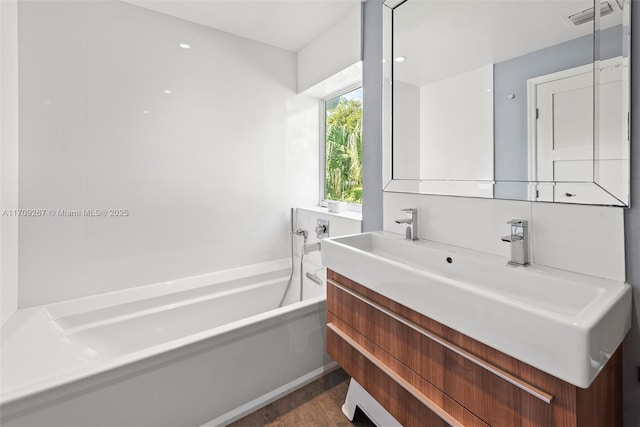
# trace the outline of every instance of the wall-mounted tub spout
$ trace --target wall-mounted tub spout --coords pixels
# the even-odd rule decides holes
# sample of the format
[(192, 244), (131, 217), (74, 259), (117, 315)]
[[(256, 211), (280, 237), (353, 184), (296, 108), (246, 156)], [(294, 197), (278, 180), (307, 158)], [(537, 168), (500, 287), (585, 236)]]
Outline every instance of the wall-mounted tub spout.
[(321, 250), (321, 242), (315, 242), (317, 243), (309, 244), (305, 244), (303, 250), (304, 254), (306, 255), (310, 253), (310, 252), (319, 251)]
[(323, 285), (322, 279), (321, 279), (317, 276), (311, 273), (307, 272), (306, 275), (306, 277), (315, 283), (321, 286)]

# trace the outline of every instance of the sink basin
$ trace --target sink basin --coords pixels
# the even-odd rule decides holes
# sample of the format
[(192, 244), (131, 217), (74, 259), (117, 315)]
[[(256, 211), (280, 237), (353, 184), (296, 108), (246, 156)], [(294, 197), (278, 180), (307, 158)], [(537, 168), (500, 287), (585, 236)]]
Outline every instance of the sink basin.
[(536, 265), (518, 268), (507, 264), (506, 258), (428, 241), (406, 241), (402, 235), (385, 232), (374, 232), (322, 240), (322, 262), (328, 268), (449, 327), (574, 385), (587, 388), (622, 341), (631, 325), (631, 287), (624, 283)]

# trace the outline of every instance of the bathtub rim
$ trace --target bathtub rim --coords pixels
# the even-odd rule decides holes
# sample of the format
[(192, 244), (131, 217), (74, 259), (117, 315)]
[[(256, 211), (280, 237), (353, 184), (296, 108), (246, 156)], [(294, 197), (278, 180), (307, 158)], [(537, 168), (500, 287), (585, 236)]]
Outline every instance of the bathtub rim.
[[(93, 376), (102, 375), (116, 370), (120, 367), (134, 364), (155, 358), (162, 359), (156, 363), (164, 363), (195, 351), (202, 351), (219, 343), (207, 343), (211, 338), (219, 337), (223, 340), (230, 340), (255, 331), (268, 327), (274, 323), (301, 316), (317, 310), (324, 310), (326, 306), (326, 295), (322, 295), (269, 310), (261, 313), (159, 344), (134, 352), (78, 369), (46, 380), (7, 390), (0, 390), (0, 412), (4, 414), (8, 407), (30, 397), (46, 394), (56, 389), (60, 389)], [(81, 303), (85, 300), (99, 297), (103, 294), (61, 302), (66, 303)], [(47, 305), (23, 309), (25, 312), (46, 309)], [(267, 265), (280, 265), (280, 260), (274, 262), (257, 264), (263, 267)], [(177, 354), (172, 357), (164, 358), (169, 353)], [(108, 294), (114, 294), (122, 291), (115, 291)]]
[[(9, 417), (34, 407), (46, 406), (52, 402), (113, 381), (117, 381), (143, 371), (152, 370), (158, 367), (214, 348), (226, 342), (270, 328), (275, 325), (319, 311), (326, 311), (326, 297), (320, 296), (278, 308), (169, 342), (113, 359), (108, 362), (79, 370), (45, 381), (27, 386), (4, 393), (0, 402), (0, 410), (1, 418)], [(211, 338), (217, 338), (213, 343)]]
[[(276, 260), (231, 268), (218, 271), (177, 278), (159, 282), (149, 283), (127, 288), (53, 302), (35, 306), (21, 308), (14, 315), (24, 310), (46, 307), (54, 307), (54, 320), (61, 317), (65, 317), (82, 312), (101, 309), (125, 302), (129, 303), (151, 298), (187, 291), (197, 288), (239, 279), (243, 279), (274, 271), (283, 270), (291, 271), (291, 265), (290, 258), (282, 258)], [(79, 305), (84, 307), (80, 310), (74, 309)]]

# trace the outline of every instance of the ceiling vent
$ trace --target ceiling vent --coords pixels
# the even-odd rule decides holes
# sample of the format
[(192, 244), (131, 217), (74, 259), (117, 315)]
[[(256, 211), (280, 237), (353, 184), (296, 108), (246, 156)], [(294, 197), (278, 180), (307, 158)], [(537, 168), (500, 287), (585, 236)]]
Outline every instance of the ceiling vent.
[[(565, 18), (575, 26), (578, 26), (594, 20), (594, 7), (590, 8), (568, 16)], [(610, 14), (615, 11), (613, 2), (605, 1), (600, 4), (600, 16), (605, 16)]]

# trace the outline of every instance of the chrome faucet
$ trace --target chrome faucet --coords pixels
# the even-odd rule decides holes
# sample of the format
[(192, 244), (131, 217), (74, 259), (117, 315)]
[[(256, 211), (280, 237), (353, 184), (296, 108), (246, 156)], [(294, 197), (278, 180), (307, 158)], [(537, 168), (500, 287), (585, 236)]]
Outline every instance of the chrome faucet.
[(418, 212), (416, 208), (407, 208), (400, 210), (411, 214), (411, 218), (406, 218), (394, 220), (397, 224), (407, 224), (405, 232), (405, 236), (406, 240), (418, 240)]
[(511, 258), (508, 262), (509, 265), (524, 266), (529, 265), (528, 234), (528, 221), (526, 220), (514, 219), (507, 222), (510, 226), (510, 235), (504, 236), (500, 240), (510, 243)]

